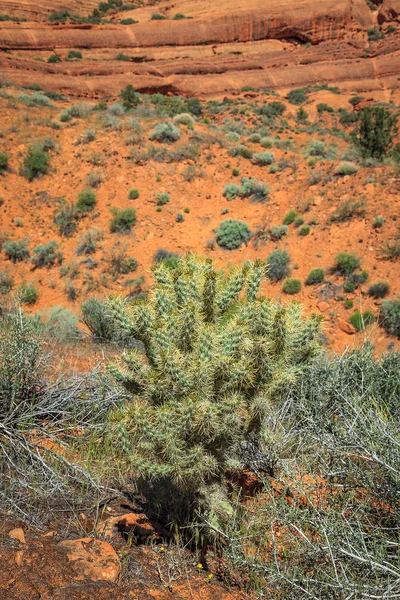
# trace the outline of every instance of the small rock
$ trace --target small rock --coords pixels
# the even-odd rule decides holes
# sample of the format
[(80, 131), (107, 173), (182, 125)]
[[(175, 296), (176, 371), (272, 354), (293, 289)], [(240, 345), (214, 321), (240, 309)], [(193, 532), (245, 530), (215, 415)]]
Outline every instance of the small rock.
[(356, 329), (355, 328), (352, 324), (347, 321), (343, 320), (345, 319), (338, 318), (338, 323), (339, 329), (340, 329), (344, 332), (349, 335), (352, 335), (356, 333)]
[(13, 539), (18, 540), (21, 544), (25, 544), (26, 542), (24, 532), (22, 528), (15, 528), (9, 532), (9, 537)]
[(117, 516), (108, 519), (99, 526), (98, 533), (108, 538), (110, 538), (121, 534), (136, 535), (141, 538), (145, 538), (156, 534), (154, 527), (143, 513), (135, 514), (137, 513), (128, 513), (126, 514)]
[(59, 542), (58, 546), (66, 552), (68, 559), (72, 564), (77, 580), (89, 579), (93, 581), (116, 581), (120, 570), (120, 562), (118, 556), (115, 551), (109, 543), (95, 539), (89, 538), (81, 538), (74, 540), (68, 540)]
[(17, 551), (14, 558), (15, 562), (18, 567), (21, 567), (23, 559), (23, 551)]
[(330, 306), (327, 302), (323, 301), (322, 301), (317, 304), (317, 308), (321, 311), (319, 312), (326, 312), (330, 307)]

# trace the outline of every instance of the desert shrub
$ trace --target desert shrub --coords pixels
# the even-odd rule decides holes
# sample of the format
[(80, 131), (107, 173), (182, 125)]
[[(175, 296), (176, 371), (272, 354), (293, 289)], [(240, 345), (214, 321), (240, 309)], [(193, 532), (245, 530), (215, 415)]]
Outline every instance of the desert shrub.
[(107, 107), (107, 112), (112, 115), (116, 117), (118, 116), (122, 116), (125, 112), (125, 107), (123, 103), (121, 102), (114, 102)]
[(78, 197), (75, 208), (77, 213), (85, 213), (89, 212), (93, 210), (96, 204), (96, 193), (92, 189), (88, 188), (84, 188), (78, 195)]
[(132, 227), (136, 222), (136, 211), (129, 207), (124, 209), (113, 209), (113, 217), (110, 224), (110, 231), (113, 233), (121, 233), (125, 234), (130, 233)]
[(296, 228), (297, 226), (297, 228), (304, 224), (304, 218), (302, 216), (298, 215), (295, 219), (293, 223)]
[(8, 155), (4, 152), (0, 152), (0, 174), (4, 172), (8, 169), (9, 161)]
[(228, 184), (224, 186), (223, 192), (223, 196), (228, 200), (232, 200), (236, 198), (239, 194), (239, 190), (240, 190), (239, 186), (235, 184)]
[(160, 13), (153, 13), (151, 16), (151, 20), (166, 20), (166, 16)]
[(152, 141), (164, 142), (168, 143), (172, 143), (180, 139), (181, 135), (180, 131), (172, 122), (165, 123), (158, 123), (150, 134), (148, 138)]
[(125, 108), (129, 109), (132, 108), (136, 108), (142, 101), (140, 95), (136, 91), (130, 83), (125, 88), (121, 90), (120, 95), (123, 101)]
[(87, 176), (86, 181), (87, 185), (92, 188), (97, 189), (102, 182), (103, 180), (103, 174), (97, 171), (90, 171)]
[(169, 265), (172, 266), (176, 265), (179, 262), (180, 258), (178, 254), (167, 250), (162, 248), (161, 248), (156, 251), (156, 252), (153, 258), (154, 263), (158, 263), (165, 262)]
[(393, 145), (393, 138), (397, 131), (396, 125), (397, 121), (397, 115), (393, 114), (388, 110), (380, 106), (375, 105), (372, 107), (366, 107), (358, 113), (358, 122), (356, 127), (352, 134), (353, 139), (356, 145), (360, 148), (361, 154), (364, 158), (371, 158), (382, 159), (391, 149)]
[(74, 50), (70, 50), (68, 53), (68, 59), (71, 60), (78, 59), (82, 59), (82, 54), (80, 51)]
[(367, 281), (368, 277), (368, 271), (363, 271), (361, 272), (352, 272), (348, 277), (345, 282), (343, 286), (343, 290), (347, 293), (351, 293), (355, 291), (359, 286)]
[(340, 274), (349, 276), (355, 269), (359, 267), (360, 263), (359, 257), (355, 254), (351, 254), (344, 252), (337, 254), (335, 262), (335, 268)]
[(229, 219), (221, 222), (220, 226), (216, 232), (216, 240), (218, 245), (229, 250), (237, 249), (241, 247), (243, 243), (247, 244), (251, 236), (250, 229), (246, 223), (238, 220)]
[(23, 165), (20, 171), (20, 173), (30, 181), (47, 173), (50, 159), (48, 154), (41, 145), (37, 144), (29, 147), (23, 161)]
[(114, 339), (115, 329), (109, 316), (108, 316), (105, 304), (102, 300), (94, 297), (83, 303), (81, 307), (82, 315), (82, 320), (91, 334), (96, 340), (105, 341), (111, 341)]
[(33, 255), (31, 260), (35, 268), (40, 268), (45, 266), (49, 267), (62, 262), (62, 254), (59, 250), (59, 244), (55, 241), (51, 241), (46, 244), (40, 244), (33, 249)]
[(316, 185), (321, 182), (323, 176), (323, 172), (320, 170), (313, 170), (312, 172), (311, 170), (308, 178), (308, 182), (310, 186), (312, 186)]
[(76, 252), (77, 256), (84, 255), (89, 255), (95, 253), (98, 247), (98, 243), (103, 239), (102, 233), (96, 229), (92, 229), (84, 233), (81, 237)]
[(351, 316), (349, 320), (352, 325), (354, 326), (357, 331), (364, 331), (367, 325), (373, 322), (375, 319), (374, 315), (370, 311), (366, 311), (362, 313), (355, 311)]
[(173, 119), (174, 122), (180, 125), (193, 126), (194, 122), (193, 116), (189, 113), (181, 113), (174, 116)]
[(80, 337), (80, 332), (78, 326), (78, 318), (73, 312), (66, 308), (59, 306), (53, 306), (48, 310), (40, 313), (40, 327), (42, 334), (45, 338), (54, 339), (61, 341), (75, 340)]
[(400, 300), (394, 299), (392, 300), (385, 300), (383, 301), (380, 309), (379, 322), (390, 335), (396, 336), (400, 338)]
[(77, 146), (81, 144), (85, 145), (90, 143), (96, 139), (96, 131), (93, 129), (86, 129), (78, 139), (76, 142)]
[(139, 190), (136, 188), (132, 188), (129, 192), (128, 196), (129, 200), (134, 200), (138, 199), (140, 194), (139, 195)]
[(33, 304), (37, 301), (38, 295), (38, 291), (33, 283), (22, 283), (18, 290), (18, 297), (21, 303), (29, 304)]
[(166, 204), (170, 201), (170, 197), (169, 193), (165, 192), (161, 192), (156, 194), (156, 205), (158, 206), (162, 206)]
[(272, 227), (270, 232), (270, 236), (273, 241), (277, 241), (281, 239), (286, 235), (288, 230), (288, 226), (286, 225), (282, 225), (278, 226), (274, 226)]
[(360, 200), (346, 200), (341, 203), (335, 210), (332, 214), (330, 218), (331, 222), (344, 222), (351, 219), (355, 216), (361, 217), (365, 216), (365, 203), (362, 199)]
[(325, 103), (318, 103), (317, 106), (317, 110), (319, 114), (323, 114), (324, 112), (333, 113), (334, 111), (333, 107), (330, 106)]
[(385, 222), (385, 218), (382, 216), (376, 216), (374, 219), (372, 224), (375, 229), (381, 228), (384, 224)]
[(292, 295), (297, 294), (301, 289), (301, 281), (298, 279), (293, 278), (289, 278), (285, 280), (285, 281), (282, 289), (284, 293)]
[(14, 263), (20, 262), (28, 259), (30, 255), (27, 240), (18, 240), (20, 241), (12, 240), (6, 240), (3, 245), (3, 251), (9, 260), (10, 260)]
[(343, 176), (348, 175), (352, 175), (358, 172), (358, 166), (353, 163), (349, 162), (341, 162), (335, 169), (335, 174)]
[(261, 141), (261, 135), (257, 133), (256, 133), (249, 135), (248, 141), (252, 143), (260, 143)]
[(238, 192), (240, 197), (245, 198), (250, 198), (254, 202), (266, 202), (269, 196), (270, 190), (267, 184), (258, 180), (254, 178), (247, 178), (243, 177), (241, 181), (241, 185)]
[(109, 270), (113, 277), (117, 279), (119, 275), (125, 275), (133, 272), (137, 270), (138, 266), (138, 261), (133, 257), (128, 256), (128, 245), (117, 243), (112, 248), (108, 259), (109, 261)]
[(49, 63), (58, 63), (62, 62), (62, 58), (58, 55), (52, 54), (54, 55), (50, 55), (47, 61)]
[(266, 262), (266, 266), (267, 276), (271, 281), (277, 281), (281, 280), (285, 277), (290, 274), (290, 257), (287, 250), (276, 249), (271, 252), (268, 257)]
[(51, 106), (51, 102), (47, 94), (39, 92), (30, 95), (26, 94), (20, 95), (19, 99), (22, 103), (29, 107), (36, 107)]
[(273, 102), (263, 104), (259, 109), (259, 113), (264, 116), (268, 118), (273, 119), (276, 117), (280, 116), (285, 112), (286, 108), (284, 104), (278, 101), (271, 101)]
[(232, 131), (228, 131), (226, 135), (226, 138), (228, 142), (238, 142), (240, 139), (240, 135), (237, 133)]
[(312, 140), (308, 145), (306, 151), (306, 156), (309, 157), (313, 157), (322, 158), (326, 157), (328, 153), (325, 142), (317, 140)]
[(77, 227), (76, 222), (76, 212), (75, 207), (72, 203), (70, 204), (65, 203), (56, 213), (53, 220), (56, 225), (58, 225), (60, 235), (68, 237), (72, 236), (75, 232)]
[(297, 112), (296, 115), (296, 120), (299, 124), (303, 124), (307, 123), (308, 118), (308, 114), (306, 110), (302, 107), (300, 107)]
[(297, 105), (303, 104), (307, 99), (307, 90), (306, 90), (302, 88), (297, 88), (299, 89), (294, 89), (289, 92), (287, 96), (288, 101), (292, 104)]
[(385, 282), (378, 282), (376, 283), (371, 285), (368, 290), (368, 295), (376, 299), (383, 298), (389, 293), (389, 285)]
[(310, 232), (310, 227), (309, 225), (305, 225), (301, 227), (300, 226), (299, 232), (298, 232), (301, 237), (303, 237), (307, 236)]
[(379, 31), (375, 28), (369, 28), (367, 32), (369, 41), (378, 41), (381, 39), (381, 35)]
[(346, 126), (352, 125), (357, 122), (358, 118), (357, 113), (355, 112), (350, 112), (340, 107), (339, 112), (339, 121), (341, 125)]
[(269, 152), (259, 152), (261, 153), (257, 153), (253, 154), (252, 160), (256, 165), (263, 166), (271, 165), (274, 161), (274, 154)]
[(261, 138), (260, 144), (263, 148), (267, 149), (268, 148), (272, 148), (274, 144), (274, 140), (272, 137), (266, 136)]
[(283, 224), (288, 225), (293, 224), (296, 219), (298, 216), (297, 211), (293, 209), (290, 209), (286, 214), (283, 220)]
[(13, 277), (6, 272), (4, 271), (0, 271), (0, 295), (5, 295), (9, 293), (10, 292), (14, 285), (14, 281)]
[(325, 273), (323, 269), (321, 268), (317, 268), (310, 271), (305, 282), (306, 285), (313, 285), (321, 283), (324, 279), (325, 277)]
[(155, 288), (147, 300), (128, 305), (120, 298), (110, 298), (108, 308), (116, 328), (141, 341), (142, 347), (122, 356), (120, 364), (111, 366), (110, 372), (132, 397), (131, 401), (110, 416), (103, 449), (117, 460), (135, 480), (140, 492), (147, 498), (150, 516), (170, 526), (208, 522), (211, 526), (206, 537), (233, 513), (225, 473), (231, 460), (242, 446), (250, 445), (256, 452), (262, 450), (266, 415), (271, 401), (278, 402), (297, 381), (310, 360), (318, 351), (319, 318), (303, 319), (297, 306), (282, 307), (257, 295), (264, 270), (263, 262), (247, 263), (227, 275), (215, 271), (211, 261), (190, 257), (171, 266), (160, 263), (154, 269)]
[(176, 214), (175, 221), (179, 223), (185, 222), (184, 221), (185, 219), (183, 213), (179, 212)]

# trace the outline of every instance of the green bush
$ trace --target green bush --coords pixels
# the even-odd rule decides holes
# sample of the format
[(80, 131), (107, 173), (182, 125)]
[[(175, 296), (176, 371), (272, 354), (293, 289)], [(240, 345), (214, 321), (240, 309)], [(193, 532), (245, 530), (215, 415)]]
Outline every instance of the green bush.
[(294, 223), (294, 222), (298, 216), (297, 211), (293, 209), (292, 209), (288, 211), (283, 220), (283, 224), (288, 225)]
[(18, 290), (18, 295), (20, 302), (28, 304), (33, 304), (37, 301), (38, 295), (37, 289), (33, 283), (28, 284), (26, 283), (22, 283)]
[(185, 219), (183, 213), (179, 212), (177, 213), (175, 218), (176, 222), (180, 223), (184, 222)]
[(355, 311), (351, 316), (349, 320), (352, 325), (354, 326), (357, 331), (364, 331), (367, 325), (373, 322), (376, 319), (371, 311), (366, 311), (362, 313)]
[(101, 341), (112, 341), (115, 336), (115, 329), (112, 322), (107, 313), (106, 307), (104, 302), (97, 298), (92, 298), (83, 303), (81, 308), (82, 314), (82, 320), (94, 338)]
[(80, 51), (74, 50), (70, 50), (68, 53), (68, 59), (71, 60), (78, 59), (82, 59), (82, 54)]
[(162, 206), (166, 204), (170, 201), (170, 197), (169, 193), (165, 192), (161, 192), (156, 194), (156, 205), (158, 206)]
[(153, 141), (154, 140), (160, 142), (172, 143), (180, 139), (181, 135), (180, 131), (171, 121), (166, 123), (160, 123), (156, 125), (153, 131), (149, 134), (149, 139)]
[(39, 314), (41, 331), (43, 336), (50, 339), (54, 339), (58, 341), (64, 341), (75, 340), (80, 337), (80, 332), (78, 328), (78, 319), (76, 315), (68, 309), (60, 306), (53, 306), (48, 310)]
[(360, 263), (359, 257), (355, 254), (351, 254), (344, 252), (337, 254), (335, 265), (337, 271), (343, 275), (350, 275), (355, 269), (359, 267)]
[(301, 281), (298, 279), (293, 278), (290, 278), (286, 279), (282, 288), (284, 293), (292, 295), (297, 294), (301, 289)]
[(129, 207), (124, 209), (114, 209), (113, 212), (114, 216), (110, 224), (110, 231), (113, 233), (130, 233), (132, 227), (136, 222), (136, 211)]
[(167, 250), (162, 248), (161, 248), (156, 251), (156, 252), (153, 258), (153, 261), (157, 264), (163, 262), (167, 263), (170, 266), (174, 266), (179, 263), (180, 258), (178, 254)]
[(235, 184), (228, 184), (224, 186), (223, 192), (223, 196), (228, 200), (232, 200), (236, 198), (239, 194), (239, 190), (240, 190), (239, 186)]
[(299, 230), (299, 235), (303, 237), (308, 235), (310, 232), (310, 226), (308, 225), (303, 225)]
[(313, 285), (321, 283), (324, 279), (325, 277), (325, 273), (323, 269), (321, 268), (317, 268), (310, 271), (305, 282), (306, 285)]
[(272, 101), (272, 102), (264, 104), (259, 108), (259, 113), (264, 116), (270, 119), (273, 119), (281, 115), (285, 112), (286, 108), (284, 104), (278, 101)]
[(75, 233), (77, 227), (76, 222), (76, 211), (74, 205), (65, 203), (56, 213), (54, 217), (54, 222), (59, 228), (59, 235), (69, 237)]
[(241, 181), (241, 185), (238, 193), (241, 198), (250, 198), (254, 202), (267, 202), (270, 191), (267, 184), (258, 180), (254, 178), (247, 178), (243, 177)]
[(290, 257), (287, 250), (276, 249), (270, 253), (268, 257), (266, 262), (267, 276), (271, 281), (277, 281), (281, 280), (285, 277), (290, 274)]
[(4, 172), (8, 169), (9, 162), (8, 155), (4, 152), (0, 152), (0, 174)]
[(41, 145), (34, 145), (29, 147), (26, 155), (24, 159), (23, 164), (20, 173), (30, 181), (47, 173), (50, 159), (48, 154)]
[(334, 111), (333, 107), (330, 106), (325, 103), (318, 103), (317, 106), (317, 110), (319, 114), (323, 114), (324, 112), (333, 113)]
[(30, 254), (29, 252), (27, 240), (22, 240), (18, 241), (14, 240), (6, 240), (3, 245), (3, 251), (8, 259), (15, 263), (23, 261), (29, 258)]
[(40, 244), (33, 249), (32, 263), (34, 264), (35, 268), (40, 268), (45, 266), (49, 267), (62, 262), (62, 254), (59, 250), (59, 244), (55, 241), (51, 241), (46, 244)]
[(272, 401), (276, 402), (292, 388), (311, 359), (318, 351), (319, 318), (303, 320), (297, 306), (283, 307), (257, 295), (264, 270), (262, 262), (248, 263), (226, 275), (214, 270), (212, 262), (190, 256), (171, 267), (161, 263), (154, 268), (155, 289), (146, 300), (129, 306), (119, 297), (108, 300), (108, 309), (117, 328), (142, 342), (143, 349), (129, 352), (120, 365), (113, 365), (109, 370), (133, 398), (110, 416), (103, 448), (107, 456), (113, 455), (112, 466), (117, 460), (135, 480), (135, 485), (148, 501), (149, 516), (171, 526), (209, 522), (211, 528), (203, 532), (207, 537), (233, 514), (225, 474), (231, 459), (242, 446), (251, 445), (255, 452), (263, 451), (265, 419)]
[(296, 115), (296, 120), (299, 124), (303, 124), (307, 123), (308, 118), (308, 114), (306, 110), (302, 107), (300, 107), (297, 112)]
[(325, 142), (318, 140), (312, 140), (308, 145), (308, 146), (306, 150), (306, 156), (309, 157), (325, 158), (327, 155), (327, 151)]
[(79, 193), (75, 209), (77, 213), (85, 213), (89, 212), (93, 210), (96, 204), (96, 194), (91, 188), (85, 188)]
[(142, 101), (140, 95), (136, 91), (130, 83), (125, 88), (121, 90), (120, 95), (123, 101), (124, 106), (128, 109), (132, 108), (136, 108)]
[(362, 199), (360, 200), (353, 200), (349, 199), (342, 202), (335, 210), (332, 214), (330, 218), (331, 222), (344, 222), (354, 217), (354, 216), (363, 217), (365, 216), (365, 203)]
[(274, 154), (269, 152), (261, 152), (259, 153), (254, 153), (252, 159), (252, 160), (256, 165), (260, 166), (264, 166), (271, 165), (274, 161)]
[(0, 271), (0, 295), (5, 295), (9, 293), (13, 287), (14, 285), (14, 280), (11, 275), (4, 271)]
[(358, 166), (353, 163), (349, 162), (341, 162), (335, 169), (335, 174), (343, 176), (348, 175), (352, 175), (358, 172)]
[(231, 250), (240, 248), (244, 242), (246, 245), (251, 236), (250, 229), (246, 223), (238, 220), (229, 219), (221, 222), (219, 229), (216, 232), (216, 241), (219, 246)]
[(382, 216), (378, 216), (376, 217), (375, 217), (372, 224), (375, 229), (381, 228), (383, 226), (385, 222), (385, 218)]
[(103, 239), (103, 234), (96, 229), (92, 229), (84, 233), (80, 239), (80, 242), (76, 250), (76, 253), (78, 256), (83, 255), (89, 255), (95, 253), (98, 247), (98, 243)]
[(58, 63), (62, 62), (62, 60), (60, 56), (53, 54), (52, 56), (51, 54), (47, 61), (49, 63)]
[(383, 298), (389, 293), (389, 285), (385, 282), (378, 282), (376, 283), (371, 285), (368, 290), (368, 295), (376, 299)]
[(139, 190), (136, 188), (132, 188), (129, 192), (128, 196), (129, 200), (135, 200), (139, 198), (140, 194), (139, 195)]
[(375, 104), (373, 107), (367, 107), (361, 110), (358, 114), (358, 123), (352, 134), (353, 140), (360, 149), (361, 153), (364, 158), (375, 158), (380, 160), (389, 153), (393, 145), (393, 138), (397, 132), (397, 115), (393, 114), (388, 110)]
[(273, 241), (277, 241), (281, 239), (286, 235), (288, 230), (288, 226), (286, 225), (283, 225), (279, 226), (274, 226), (272, 227), (270, 232), (270, 236)]
[(400, 300), (394, 300), (384, 300), (381, 306), (379, 320), (380, 324), (383, 326), (387, 333), (396, 336), (400, 338)]
[(288, 101), (292, 104), (297, 105), (303, 104), (307, 99), (307, 90), (306, 90), (302, 88), (297, 88), (299, 89), (294, 89), (289, 92), (287, 96)]
[(193, 116), (189, 113), (179, 113), (173, 117), (173, 121), (179, 125), (192, 126), (194, 125), (194, 121)]

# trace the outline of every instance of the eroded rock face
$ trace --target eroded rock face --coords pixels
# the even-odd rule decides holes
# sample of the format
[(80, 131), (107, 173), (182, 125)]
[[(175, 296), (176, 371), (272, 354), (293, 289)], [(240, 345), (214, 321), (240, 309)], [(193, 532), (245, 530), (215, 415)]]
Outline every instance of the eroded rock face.
[(79, 538), (81, 539), (61, 541), (57, 546), (65, 551), (78, 580), (88, 579), (94, 581), (108, 581), (112, 582), (116, 580), (119, 574), (120, 568), (120, 562), (118, 556), (112, 546), (107, 542), (89, 538)]
[[(102, 25), (51, 24), (42, 21), (49, 15), (34, 10), (26, 12), (33, 22), (23, 23), (2, 22), (0, 30), (0, 49), (19, 50), (18, 55), (0, 53), (0, 70), (14, 83), (25, 85), (41, 80), (44, 88), (93, 98), (117, 94), (127, 81), (143, 92), (179, 93), (184, 95), (211, 96), (240, 90), (244, 86), (271, 88), (289, 88), (322, 82), (351, 85), (361, 91), (395, 87), (400, 67), (400, 31), (393, 33), (369, 48), (368, 29), (398, 19), (400, 0), (385, 0), (377, 11), (371, 11), (364, 0), (322, 0), (317, 3), (310, 0), (283, 0), (279, 3), (262, 0), (222, 0), (217, 3), (207, 0), (178, 0), (173, 4), (164, 1), (157, 4), (157, 12), (161, 12), (167, 20), (150, 20), (155, 8), (150, 6), (122, 13), (107, 14), (114, 22)], [(57, 52), (64, 58), (71, 48), (80, 48), (84, 54), (83, 61), (52, 64), (35, 60), (42, 55), (46, 61), (49, 52)], [(120, 25), (118, 21), (128, 16), (139, 22), (132, 25)], [(129, 58), (125, 61), (112, 60), (121, 50)], [(58, 8), (43, 0), (40, 7), (48, 6), (49, 12)], [(191, 18), (172, 20), (177, 12)], [(4, 0), (0, 0), (0, 13), (7, 12)], [(93, 9), (91, 2), (86, 2), (87, 14)]]

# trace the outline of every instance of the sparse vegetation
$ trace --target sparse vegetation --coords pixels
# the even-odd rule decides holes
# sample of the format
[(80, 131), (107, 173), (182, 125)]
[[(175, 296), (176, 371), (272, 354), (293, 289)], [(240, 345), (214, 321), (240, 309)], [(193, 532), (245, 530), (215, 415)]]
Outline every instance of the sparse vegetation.
[(6, 240), (3, 245), (3, 252), (11, 262), (16, 263), (29, 259), (30, 254), (28, 246), (28, 241), (25, 239), (21, 240)]
[(24, 159), (20, 173), (30, 181), (47, 173), (50, 159), (47, 151), (39, 144), (30, 146)]
[(33, 283), (22, 283), (18, 290), (18, 296), (21, 303), (30, 304), (35, 304), (38, 297), (38, 293), (36, 288)]
[(153, 141), (154, 140), (159, 142), (172, 143), (176, 141), (181, 137), (180, 131), (171, 121), (166, 123), (160, 123), (156, 125), (153, 131), (149, 134), (149, 139)]
[(350, 275), (359, 267), (360, 263), (359, 257), (355, 254), (351, 254), (344, 252), (341, 253), (336, 256), (336, 266), (335, 264), (336, 269), (340, 274), (348, 276)]
[(130, 233), (132, 227), (136, 222), (136, 211), (129, 207), (124, 209), (113, 209), (113, 218), (110, 224), (110, 231), (113, 233), (119, 233), (126, 234)]
[(246, 244), (250, 240), (251, 234), (249, 227), (245, 222), (233, 219), (229, 219), (221, 222), (219, 229), (216, 232), (216, 239), (217, 243), (220, 247), (232, 250), (240, 248), (242, 244)]
[(84, 188), (79, 194), (75, 208), (77, 213), (82, 213), (82, 214), (90, 212), (93, 210), (96, 204), (96, 193), (92, 189), (88, 188)]
[(45, 244), (40, 244), (33, 249), (33, 255), (31, 260), (35, 268), (49, 267), (53, 266), (58, 263), (61, 264), (62, 260), (62, 254), (59, 250), (59, 244), (55, 241), (51, 241)]
[(276, 249), (270, 253), (267, 259), (266, 263), (266, 267), (267, 277), (272, 281), (277, 281), (281, 280), (289, 275), (290, 271), (290, 256), (286, 250)]
[(307, 277), (306, 282), (305, 280), (306, 285), (315, 285), (320, 283), (324, 280), (325, 276), (325, 274), (324, 269), (320, 268), (316, 268), (316, 269), (311, 270)]

